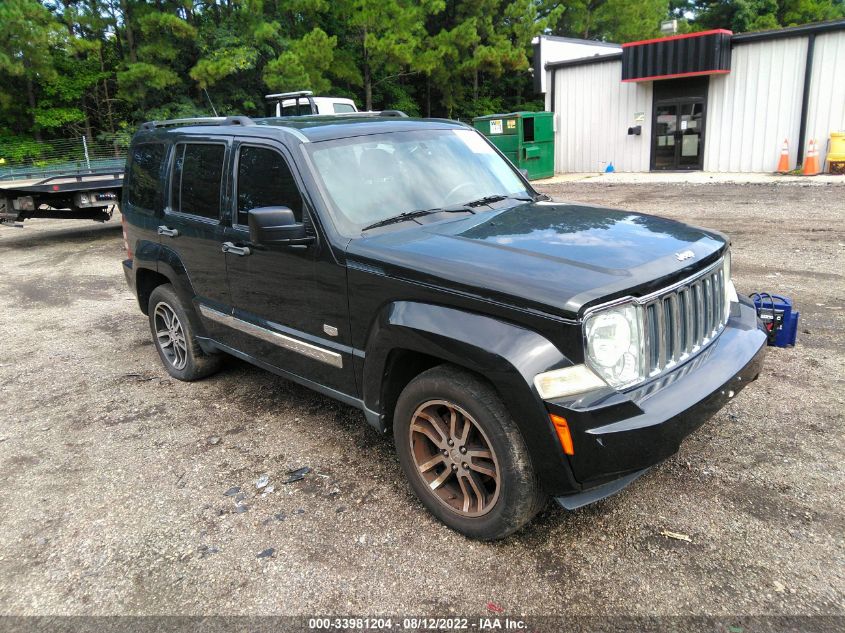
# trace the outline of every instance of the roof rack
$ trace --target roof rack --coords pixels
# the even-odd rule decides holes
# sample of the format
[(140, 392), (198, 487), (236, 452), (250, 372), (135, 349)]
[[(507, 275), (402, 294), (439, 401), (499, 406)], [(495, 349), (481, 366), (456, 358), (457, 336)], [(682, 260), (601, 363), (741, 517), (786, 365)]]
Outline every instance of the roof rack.
[(305, 97), (312, 96), (313, 92), (309, 90), (302, 90), (298, 91), (270, 94), (265, 95), (265, 99), (269, 100), (272, 99), (282, 99), (298, 97)]
[[(401, 117), (408, 118), (408, 116), (405, 112), (398, 110), (383, 110), (381, 111), (361, 111), (337, 113), (326, 114), (298, 115), (299, 118), (312, 116), (313, 117), (338, 118), (375, 117)], [(292, 115), (289, 117), (274, 117), (277, 118), (296, 118), (297, 115)]]
[(146, 130), (153, 130), (159, 128), (186, 125), (239, 125), (246, 126), (255, 124), (249, 117), (243, 116), (229, 116), (225, 117), (207, 117), (187, 118), (163, 120), (155, 120), (146, 122), (141, 125), (141, 129)]
[(400, 110), (383, 110), (381, 111), (374, 112), (375, 115), (386, 117), (401, 117), (408, 118), (408, 115), (404, 112)]

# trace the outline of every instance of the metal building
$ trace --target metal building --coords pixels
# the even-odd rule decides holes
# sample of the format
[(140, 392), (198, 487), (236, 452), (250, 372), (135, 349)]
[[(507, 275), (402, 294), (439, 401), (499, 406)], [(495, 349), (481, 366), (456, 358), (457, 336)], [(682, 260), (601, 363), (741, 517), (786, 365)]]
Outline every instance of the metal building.
[(726, 29), (693, 33), (626, 44), (575, 59), (554, 59), (551, 47), (542, 56), (535, 53), (535, 77), (545, 75), (537, 87), (546, 94), (546, 108), (555, 112), (556, 147), (555, 168), (556, 172), (593, 172), (603, 170), (612, 163), (616, 171), (697, 170), (720, 172), (775, 172), (784, 138), (789, 142), (790, 168), (801, 164), (810, 139), (815, 139), (822, 162), (830, 133), (845, 130), (845, 20), (762, 32), (735, 35)]

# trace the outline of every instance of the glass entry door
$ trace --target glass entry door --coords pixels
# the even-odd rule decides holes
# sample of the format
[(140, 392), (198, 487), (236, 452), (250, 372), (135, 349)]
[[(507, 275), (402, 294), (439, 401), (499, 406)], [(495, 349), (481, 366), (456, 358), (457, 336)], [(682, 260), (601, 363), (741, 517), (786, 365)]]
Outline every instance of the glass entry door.
[(704, 128), (704, 100), (687, 100), (657, 102), (654, 108), (652, 150), (652, 170), (699, 170), (703, 168)]

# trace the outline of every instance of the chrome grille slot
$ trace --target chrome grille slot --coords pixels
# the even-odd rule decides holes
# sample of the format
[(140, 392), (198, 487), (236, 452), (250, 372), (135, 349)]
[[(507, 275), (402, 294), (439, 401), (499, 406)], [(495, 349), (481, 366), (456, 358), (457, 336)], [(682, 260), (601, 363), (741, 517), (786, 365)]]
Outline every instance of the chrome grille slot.
[(722, 265), (720, 261), (701, 273), (672, 287), (641, 299), (645, 347), (644, 352), (645, 373), (649, 377), (657, 376), (697, 353), (718, 335), (724, 327), (726, 318), (725, 293), (725, 282)]

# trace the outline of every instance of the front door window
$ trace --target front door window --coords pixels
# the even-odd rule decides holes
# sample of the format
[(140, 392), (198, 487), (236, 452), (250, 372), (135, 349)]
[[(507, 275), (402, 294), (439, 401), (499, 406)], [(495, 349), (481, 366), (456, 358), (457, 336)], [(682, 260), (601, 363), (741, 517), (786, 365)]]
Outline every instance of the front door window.
[(680, 168), (700, 168), (702, 153), (703, 103), (687, 103), (680, 106), (680, 142), (678, 164)]
[(678, 122), (678, 107), (675, 103), (666, 105), (657, 105), (655, 115), (655, 136), (656, 146), (654, 150), (654, 169), (675, 169), (676, 137)]

